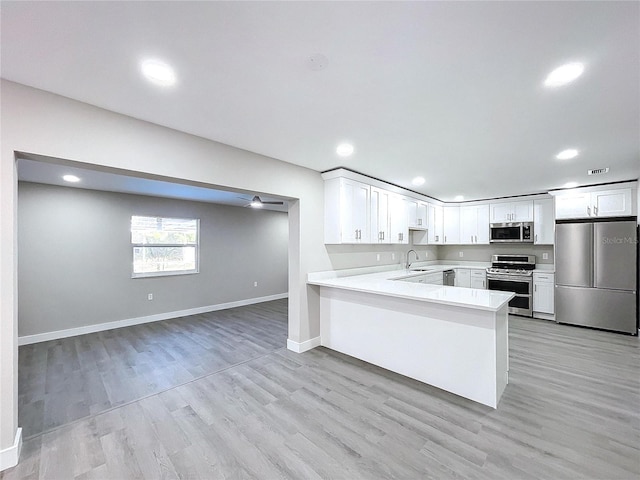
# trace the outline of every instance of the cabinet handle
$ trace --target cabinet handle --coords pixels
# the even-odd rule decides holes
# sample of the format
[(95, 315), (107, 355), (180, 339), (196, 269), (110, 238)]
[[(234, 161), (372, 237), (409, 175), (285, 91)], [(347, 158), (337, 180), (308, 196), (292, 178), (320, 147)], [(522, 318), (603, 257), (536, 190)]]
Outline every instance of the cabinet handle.
[(439, 235), (435, 235), (435, 241), (438, 242), (439, 240)]
[(587, 212), (588, 216), (591, 216), (591, 210), (589, 206), (587, 206)]
[(478, 242), (477, 235), (475, 235), (475, 243), (477, 243)]
[(446, 234), (444, 237), (444, 243), (446, 243), (447, 239)]
[(538, 284), (534, 285), (534, 292), (537, 292), (537, 285)]
[(598, 207), (596, 206), (593, 207), (594, 215), (595, 216), (599, 215), (598, 214)]
[(537, 243), (538, 239), (538, 234), (535, 234), (534, 239), (535, 243)]

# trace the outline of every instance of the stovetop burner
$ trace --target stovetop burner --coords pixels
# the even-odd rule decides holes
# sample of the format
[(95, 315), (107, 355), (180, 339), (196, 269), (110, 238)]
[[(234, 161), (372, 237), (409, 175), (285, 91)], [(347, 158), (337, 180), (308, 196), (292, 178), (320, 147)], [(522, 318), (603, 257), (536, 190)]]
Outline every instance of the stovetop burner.
[(531, 276), (532, 272), (535, 268), (535, 256), (529, 255), (508, 254), (506, 255), (492, 255), (492, 266), (486, 270), (488, 274), (499, 275), (508, 275)]

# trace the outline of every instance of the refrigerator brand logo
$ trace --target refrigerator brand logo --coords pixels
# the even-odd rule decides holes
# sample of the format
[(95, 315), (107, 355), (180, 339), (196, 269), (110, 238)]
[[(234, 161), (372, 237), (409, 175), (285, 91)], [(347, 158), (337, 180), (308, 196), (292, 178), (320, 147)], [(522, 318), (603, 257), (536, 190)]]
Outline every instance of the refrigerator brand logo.
[(638, 240), (632, 237), (603, 237), (603, 244), (607, 245), (610, 244), (634, 244), (638, 243)]

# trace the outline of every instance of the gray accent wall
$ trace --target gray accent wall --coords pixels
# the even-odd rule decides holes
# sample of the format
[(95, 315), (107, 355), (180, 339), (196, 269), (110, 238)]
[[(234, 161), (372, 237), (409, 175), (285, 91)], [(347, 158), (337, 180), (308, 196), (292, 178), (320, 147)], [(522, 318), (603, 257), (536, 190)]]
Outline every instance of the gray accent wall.
[[(286, 293), (288, 289), (288, 218), (286, 213), (203, 203), (20, 182), (18, 188), (18, 336), (31, 335), (238, 301)], [(132, 215), (200, 218), (200, 274), (131, 279), (132, 249), (130, 242), (130, 220)], [(153, 300), (146, 299), (149, 293), (153, 293)]]

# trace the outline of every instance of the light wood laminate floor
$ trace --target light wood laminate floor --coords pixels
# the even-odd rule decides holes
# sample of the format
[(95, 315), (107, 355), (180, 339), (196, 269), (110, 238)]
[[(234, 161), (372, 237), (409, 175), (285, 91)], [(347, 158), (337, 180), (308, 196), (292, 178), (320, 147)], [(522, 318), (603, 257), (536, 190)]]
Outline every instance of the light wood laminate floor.
[[(636, 479), (640, 477), (640, 352), (638, 338), (510, 316), (510, 382), (496, 410), (321, 347), (298, 355), (281, 346), (180, 385), (108, 408), (34, 436), (25, 442), (20, 465), (0, 475), (1, 479), (181, 478), (200, 479), (226, 478), (359, 479), (400, 478), (541, 479)], [(265, 322), (265, 330), (286, 332), (285, 301), (228, 311), (221, 327), (225, 331), (241, 331), (247, 342), (261, 346), (263, 331), (254, 325)], [(199, 339), (192, 326), (184, 325), (189, 337), (206, 347), (210, 339)], [(32, 369), (37, 356), (23, 357), (21, 348), (20, 369), (28, 357)], [(167, 342), (181, 333), (167, 328)], [(127, 355), (127, 350), (113, 349), (111, 356)], [(131, 344), (140, 336), (132, 326)], [(76, 346), (81, 337), (66, 340)], [(248, 321), (253, 314), (263, 320)], [(65, 352), (64, 339), (59, 346)]]

